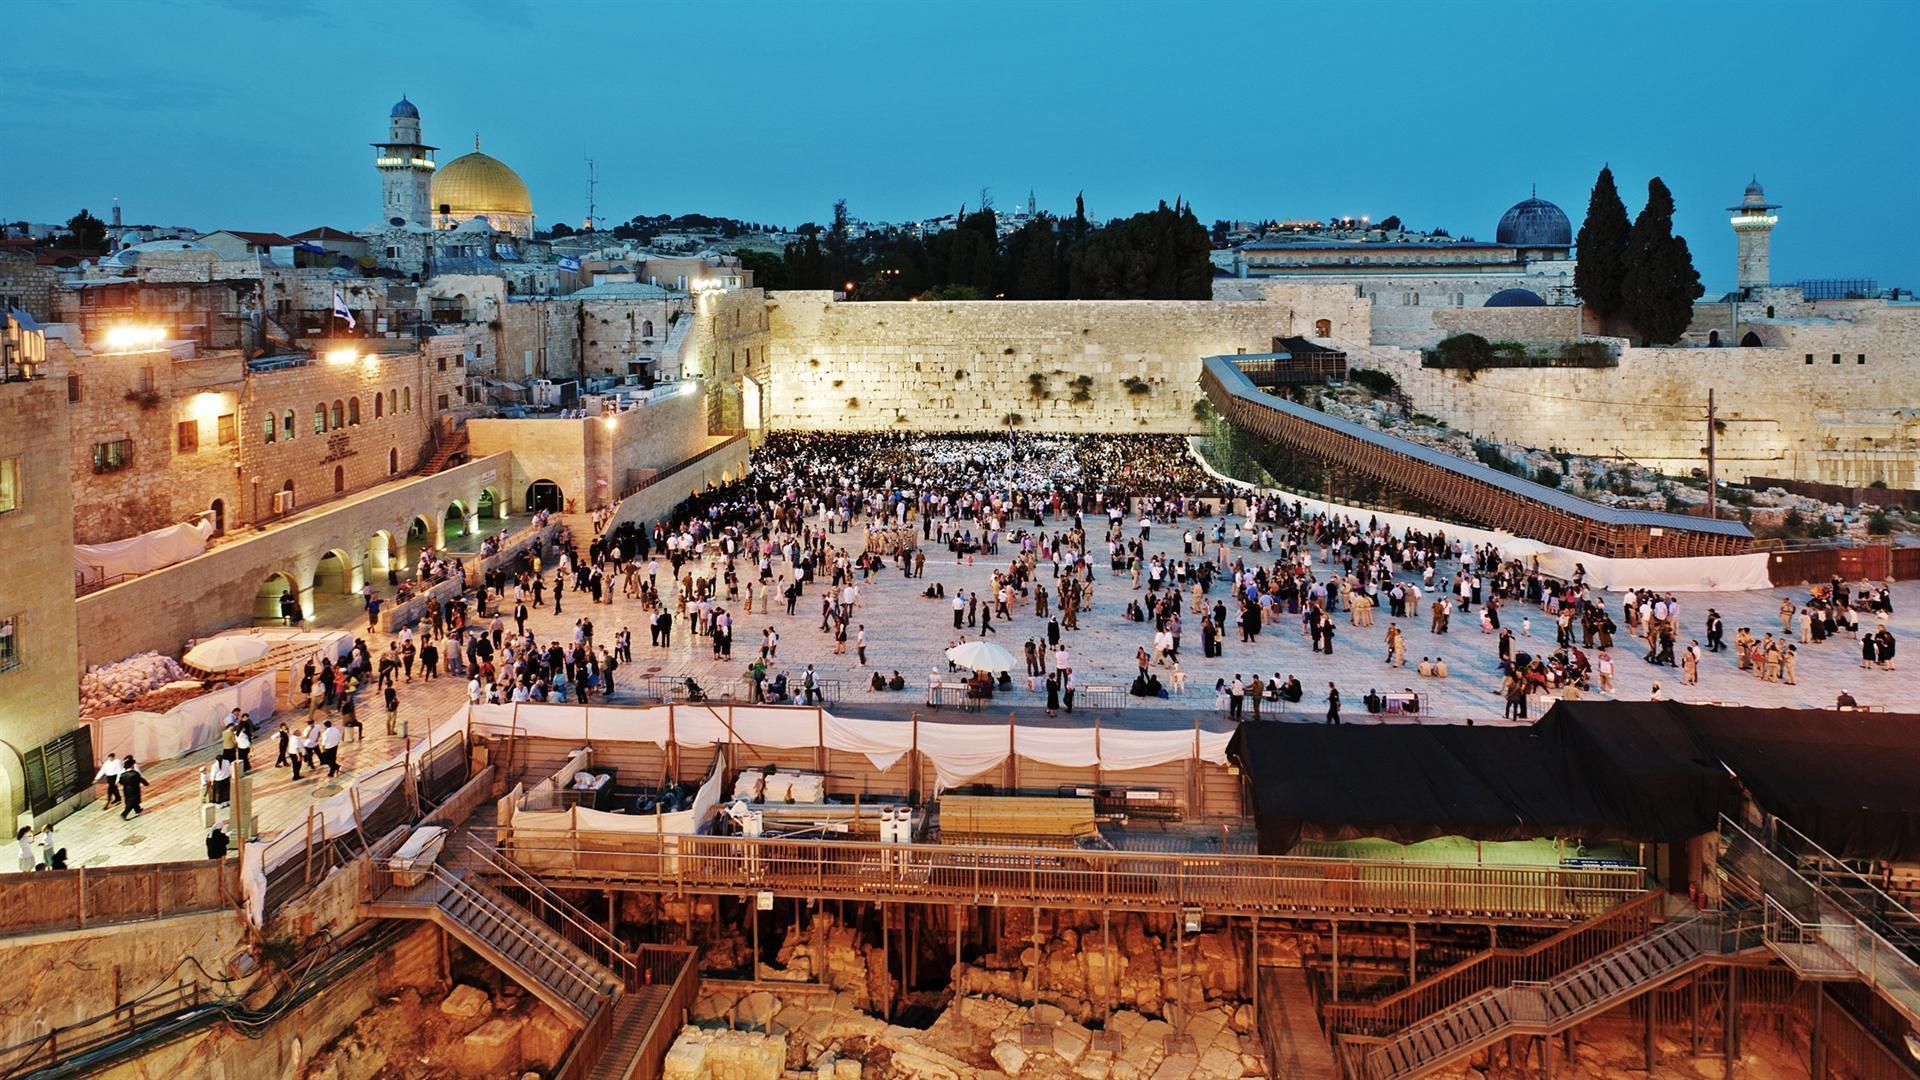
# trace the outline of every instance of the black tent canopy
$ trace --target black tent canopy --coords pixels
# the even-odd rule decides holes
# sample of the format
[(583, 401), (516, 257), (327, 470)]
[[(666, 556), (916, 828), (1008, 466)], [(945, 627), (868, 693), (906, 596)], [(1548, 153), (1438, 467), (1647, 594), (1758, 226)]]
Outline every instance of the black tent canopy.
[(1245, 724), (1229, 749), (1253, 789), (1261, 851), (1281, 855), (1301, 840), (1379, 837), (1407, 844), (1446, 835), (1493, 841), (1555, 836), (1638, 842), (1679, 842), (1715, 829), (1718, 814), (1738, 811), (1743, 785), (1756, 801), (1843, 857), (1920, 859), (1920, 717), (1848, 712), (1728, 708), (1664, 702), (1562, 702), (1530, 728), (1393, 725)]

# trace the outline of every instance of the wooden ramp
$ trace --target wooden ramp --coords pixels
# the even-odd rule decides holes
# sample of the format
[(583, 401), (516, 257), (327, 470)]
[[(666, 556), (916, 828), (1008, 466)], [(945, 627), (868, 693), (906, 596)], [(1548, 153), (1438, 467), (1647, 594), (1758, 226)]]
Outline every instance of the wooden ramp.
[(625, 994), (614, 1007), (611, 1036), (605, 1049), (589, 1076), (591, 1080), (632, 1080), (658, 1070), (658, 1061), (650, 1066), (640, 1060), (650, 1036), (671, 999), (671, 988), (655, 984)]
[(1271, 1076), (1288, 1080), (1340, 1080), (1340, 1074), (1329, 1043), (1319, 1024), (1316, 1006), (1303, 969), (1283, 968), (1264, 968), (1259, 971), (1259, 1005), (1258, 1022), (1267, 1057)]

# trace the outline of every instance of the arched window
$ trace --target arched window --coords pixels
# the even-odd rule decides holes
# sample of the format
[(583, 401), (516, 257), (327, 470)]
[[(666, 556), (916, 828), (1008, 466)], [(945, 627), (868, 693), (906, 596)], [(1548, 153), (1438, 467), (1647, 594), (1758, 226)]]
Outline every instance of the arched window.
[(385, 399), (384, 394), (379, 393), (375, 393), (373, 398), (374, 406), (374, 418), (379, 420), (384, 414), (384, 405)]
[(349, 426), (357, 426), (360, 422), (360, 405), (357, 396), (349, 398), (347, 418)]
[(387, 393), (387, 412), (397, 414), (398, 410), (398, 394), (396, 390), (390, 389)]
[(1712, 330), (1709, 335), (1708, 344), (1709, 347), (1718, 347), (1720, 344), (1720, 337), (1717, 330)]
[(1331, 336), (1332, 324), (1330, 320), (1324, 319), (1320, 319), (1315, 321), (1315, 334), (1317, 337), (1326, 338)]
[(334, 430), (338, 430), (344, 426), (344, 406), (341, 400), (337, 399), (333, 402), (332, 409), (332, 416), (331, 425)]
[(397, 475), (399, 462), (397, 448), (391, 448), (389, 454), (389, 475)]
[(402, 412), (411, 413), (411, 398), (410, 387), (402, 388)]
[(276, 441), (278, 431), (279, 417), (269, 412), (265, 418), (262, 431), (264, 443), (270, 444)]
[(327, 410), (325, 404), (322, 403), (316, 406), (314, 416), (314, 430), (316, 434), (326, 433), (327, 429)]
[(295, 413), (291, 410), (286, 410), (283, 421), (283, 435), (286, 440), (291, 441), (296, 437), (295, 426), (296, 426)]
[(651, 319), (643, 321), (641, 331), (643, 337), (650, 338), (654, 336), (654, 324)]
[(344, 492), (344, 467), (336, 465), (333, 478), (334, 484), (334, 492), (337, 494)]

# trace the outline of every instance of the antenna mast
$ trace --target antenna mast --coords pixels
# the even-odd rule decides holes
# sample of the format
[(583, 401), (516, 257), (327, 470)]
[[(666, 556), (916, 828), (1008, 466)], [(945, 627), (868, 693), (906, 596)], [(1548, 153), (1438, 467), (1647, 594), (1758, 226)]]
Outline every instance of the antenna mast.
[(588, 167), (587, 194), (587, 212), (584, 224), (585, 231), (592, 231), (596, 230), (599, 220), (595, 198), (597, 183), (597, 173), (594, 159), (587, 157), (586, 162)]

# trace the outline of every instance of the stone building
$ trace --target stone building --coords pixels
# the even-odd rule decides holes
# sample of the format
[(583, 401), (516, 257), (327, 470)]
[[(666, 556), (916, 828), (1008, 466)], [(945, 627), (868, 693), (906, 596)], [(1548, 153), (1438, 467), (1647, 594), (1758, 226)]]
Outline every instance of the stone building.
[(64, 465), (69, 436), (64, 369), (51, 363), (29, 378), (17, 367), (0, 370), (0, 550), (7, 552), (7, 587), (0, 591), (0, 819), (8, 823), (7, 836), (28, 810), (22, 755), (73, 729), (77, 713), (79, 674), (74, 598), (72, 489)]
[(398, 227), (410, 224), (425, 225), (429, 223), (431, 187), (436, 166), (434, 156), (437, 148), (422, 143), (420, 114), (416, 106), (404, 97), (390, 109), (388, 137), (384, 142), (377, 143), (375, 164), (382, 181), (382, 225)]

